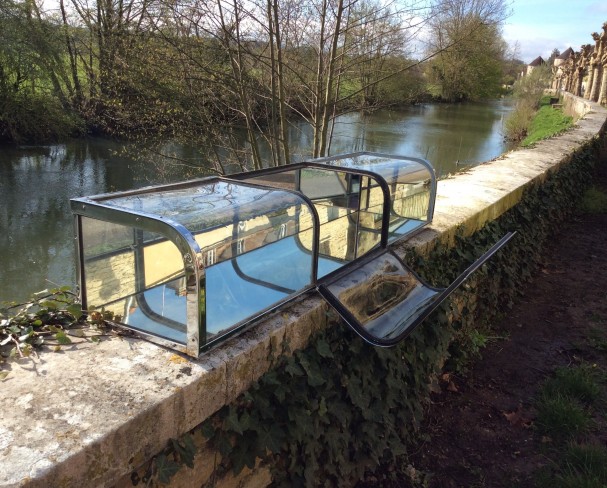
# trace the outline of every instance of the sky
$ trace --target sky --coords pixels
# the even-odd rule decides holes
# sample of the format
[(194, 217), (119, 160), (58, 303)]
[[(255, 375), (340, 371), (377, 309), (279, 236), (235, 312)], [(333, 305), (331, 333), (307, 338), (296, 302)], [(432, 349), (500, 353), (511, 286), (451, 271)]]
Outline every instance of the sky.
[(570, 47), (579, 52), (581, 44), (595, 44), (591, 36), (592, 32), (602, 32), (602, 24), (607, 21), (607, 0), (513, 0), (510, 5), (513, 14), (505, 21), (503, 29), (503, 36), (511, 47), (518, 41), (518, 58), (529, 63), (540, 55), (546, 60), (555, 48), (562, 52)]

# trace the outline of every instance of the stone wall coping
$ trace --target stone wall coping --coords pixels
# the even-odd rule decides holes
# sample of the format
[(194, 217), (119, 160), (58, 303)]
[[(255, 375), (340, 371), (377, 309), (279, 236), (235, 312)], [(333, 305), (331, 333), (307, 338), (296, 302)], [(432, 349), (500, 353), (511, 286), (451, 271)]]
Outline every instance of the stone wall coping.
[[(322, 327), (326, 306), (318, 295), (309, 293), (255, 325), (240, 336), (194, 360), (140, 339), (115, 336), (96, 344), (84, 341), (63, 347), (60, 353), (45, 352), (37, 359), (9, 362), (10, 374), (2, 383), (0, 433), (0, 486), (57, 487), (111, 486), (119, 479), (161, 451), (170, 439), (183, 435), (242, 393), (282, 356), (285, 337), (291, 350), (305, 347), (310, 336)], [(467, 235), (472, 233), (516, 204), (527, 186), (542, 179), (561, 164), (573, 151), (601, 131), (607, 118), (607, 109), (567, 94), (571, 101), (589, 109), (573, 129), (555, 138), (539, 142), (535, 148), (516, 150), (439, 182), (434, 222), (405, 244), (423, 249), (439, 241), (451, 241), (460, 227)], [(406, 245), (400, 245), (396, 251), (403, 254)]]

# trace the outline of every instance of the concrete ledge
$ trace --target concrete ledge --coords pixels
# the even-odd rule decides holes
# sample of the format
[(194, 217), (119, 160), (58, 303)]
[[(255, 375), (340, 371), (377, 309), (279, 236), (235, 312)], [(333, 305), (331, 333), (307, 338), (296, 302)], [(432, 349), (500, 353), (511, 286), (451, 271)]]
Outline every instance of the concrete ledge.
[[(306, 346), (311, 335), (326, 326), (325, 305), (315, 294), (301, 298), (287, 308), (272, 315), (229, 343), (194, 361), (141, 340), (113, 337), (96, 344), (84, 342), (67, 347), (60, 353), (45, 353), (39, 359), (9, 363), (12, 372), (2, 384), (0, 432), (0, 486), (59, 487), (112, 486), (121, 478), (162, 450), (170, 439), (179, 437), (201, 423), (220, 408), (234, 400), (271, 367), (280, 356)], [(434, 246), (437, 241), (452, 242), (459, 228), (469, 235), (516, 205), (527, 186), (540, 183), (578, 148), (601, 132), (607, 116), (607, 109), (568, 95), (572, 106), (583, 106), (582, 117), (574, 129), (556, 138), (538, 143), (535, 148), (515, 151), (439, 183), (434, 223), (406, 244), (423, 250)], [(267, 483), (268, 474), (264, 470), (255, 478), (260, 487)], [(397, 251), (403, 253), (406, 246), (402, 244)]]

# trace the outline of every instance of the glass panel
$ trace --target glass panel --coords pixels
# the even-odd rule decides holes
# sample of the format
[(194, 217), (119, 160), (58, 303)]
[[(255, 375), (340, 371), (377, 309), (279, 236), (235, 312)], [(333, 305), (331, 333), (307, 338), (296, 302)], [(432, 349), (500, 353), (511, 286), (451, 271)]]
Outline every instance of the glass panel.
[(204, 181), (197, 184), (171, 186), (152, 189), (145, 193), (102, 199), (101, 204), (117, 207), (133, 212), (143, 212), (172, 220), (181, 224), (194, 234), (229, 225), (235, 225), (243, 221), (256, 220), (254, 218), (271, 216), (275, 213), (284, 213), (284, 209), (301, 205), (301, 199), (295, 194), (269, 188), (252, 187), (238, 183), (223, 181)]
[[(356, 231), (358, 223), (358, 210), (360, 190), (359, 176), (341, 172), (313, 168), (301, 170), (301, 191), (313, 201), (320, 220), (319, 239), (319, 256), (324, 259), (322, 272), (354, 259), (356, 255)], [(319, 277), (324, 275), (319, 272)]]
[[(363, 154), (348, 157), (338, 158), (326, 161), (326, 164), (347, 168), (371, 171), (382, 176), (388, 184), (390, 191), (390, 199), (391, 203), (390, 216), (389, 243), (427, 223), (432, 195), (433, 178), (431, 170), (423, 164), (417, 161), (401, 158)], [(375, 185), (370, 188), (368, 196), (363, 193), (362, 197), (367, 199), (368, 210), (376, 210), (379, 214), (379, 209), (373, 209), (374, 203), (379, 205), (383, 201), (379, 187)]]
[[(266, 215), (252, 216), (248, 219), (230, 221), (214, 228), (207, 229), (195, 235), (196, 240), (201, 248), (203, 257), (205, 261), (205, 266), (210, 266), (268, 245), (290, 236), (309, 231), (309, 235), (313, 237), (313, 218), (310, 210), (307, 206), (298, 204), (284, 207)], [(311, 246), (312, 237), (308, 240)]]
[[(196, 239), (201, 246), (206, 268), (205, 314), (208, 339), (215, 338), (230, 331), (236, 324), (254, 316), (312, 283), (314, 263), (312, 252), (314, 235), (312, 214), (308, 206), (297, 204), (275, 209), (271, 214), (256, 216), (218, 227), (197, 235)], [(210, 242), (215, 244), (204, 246)]]
[(312, 255), (297, 245), (295, 236), (289, 236), (274, 243), (243, 254), (210, 267), (206, 271), (206, 317), (207, 331), (210, 335), (228, 332), (235, 324), (255, 315), (311, 283)]
[(357, 257), (361, 256), (373, 248), (381, 243), (381, 236), (384, 201), (384, 197), (383, 192), (375, 180), (368, 177), (362, 177), (361, 182), (360, 211), (357, 253)]
[(292, 293), (311, 284), (313, 260), (312, 253), (300, 246), (294, 235), (279, 240), (256, 251), (239, 256), (232, 262), (236, 271), (243, 279), (252, 281), (268, 287)]
[(125, 314), (123, 323), (135, 329), (183, 344), (186, 344), (186, 303), (185, 278), (181, 277), (171, 281), (148, 289), (124, 300)]
[(393, 339), (403, 334), (432, 302), (439, 292), (423, 285), (396, 257), (386, 252), (379, 257), (352, 271), (327, 287), (330, 292), (340, 303), (360, 324), (366, 333), (381, 341)]
[[(133, 229), (125, 226), (110, 223), (90, 218), (81, 217), (82, 253), (84, 268), (84, 281), (83, 285), (87, 295), (87, 305), (90, 309), (109, 302), (115, 302), (121, 298), (132, 295), (136, 292), (135, 251), (135, 237)], [(124, 316), (124, 308), (119, 306), (108, 306), (107, 309), (120, 316)]]
[(92, 309), (102, 307), (120, 317), (119, 321), (134, 328), (185, 344), (186, 328), (185, 276), (181, 255), (176, 246), (161, 235), (143, 231), (139, 229), (83, 217), (81, 221), (83, 248), (84, 271), (87, 308)]
[(348, 207), (347, 200), (347, 195), (352, 192), (350, 188), (348, 174), (341, 172), (312, 168), (305, 168), (301, 170), (300, 189), (307, 197), (316, 202), (331, 205), (335, 204), (342, 207)]
[(300, 171), (298, 170), (294, 171), (285, 171), (248, 178), (245, 180), (249, 183), (290, 190), (296, 190), (297, 173)]

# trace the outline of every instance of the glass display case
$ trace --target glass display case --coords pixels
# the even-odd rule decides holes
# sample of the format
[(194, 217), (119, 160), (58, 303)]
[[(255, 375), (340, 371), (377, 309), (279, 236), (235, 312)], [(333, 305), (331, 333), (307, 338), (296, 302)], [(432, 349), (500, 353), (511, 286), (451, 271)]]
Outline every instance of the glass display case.
[(432, 221), (437, 184), (431, 165), (422, 159), (367, 153), (356, 153), (217, 178), (203, 179), (124, 192), (73, 199), (80, 294), (84, 310), (110, 311), (116, 322), (146, 335), (150, 339), (196, 357), (204, 350), (219, 343), (260, 317), (303, 293), (316, 288), (348, 323), (369, 342), (387, 346), (399, 340), (447, 295), (425, 284), (389, 251), (389, 245), (410, 236)]
[[(225, 179), (213, 178), (126, 192), (76, 199), (71, 202), (76, 219), (79, 279), (82, 303), (87, 310), (102, 308), (113, 313), (118, 322), (195, 356), (204, 348), (235, 331), (237, 326), (280, 304), (311, 286), (316, 281), (316, 215), (310, 202), (302, 195), (288, 190), (267, 188)], [(302, 246), (300, 242), (312, 243), (310, 248)]]

